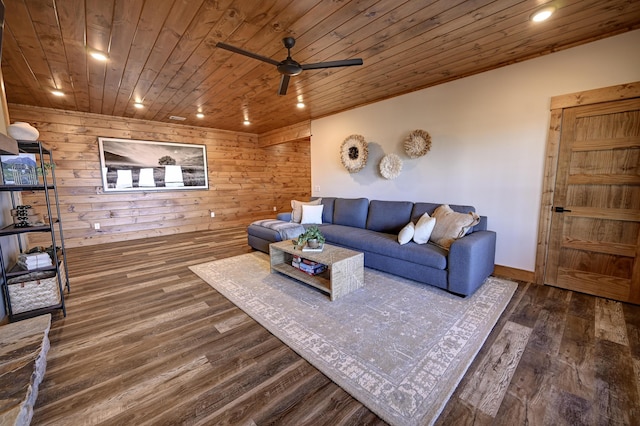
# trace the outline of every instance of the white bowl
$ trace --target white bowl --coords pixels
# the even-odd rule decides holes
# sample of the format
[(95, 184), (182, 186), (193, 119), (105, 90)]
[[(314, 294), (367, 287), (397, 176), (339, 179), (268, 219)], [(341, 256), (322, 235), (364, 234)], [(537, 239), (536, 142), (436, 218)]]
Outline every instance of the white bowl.
[(38, 140), (39, 134), (38, 130), (34, 127), (28, 123), (24, 122), (16, 122), (8, 126), (7, 131), (9, 135), (13, 138), (17, 140), (34, 141)]

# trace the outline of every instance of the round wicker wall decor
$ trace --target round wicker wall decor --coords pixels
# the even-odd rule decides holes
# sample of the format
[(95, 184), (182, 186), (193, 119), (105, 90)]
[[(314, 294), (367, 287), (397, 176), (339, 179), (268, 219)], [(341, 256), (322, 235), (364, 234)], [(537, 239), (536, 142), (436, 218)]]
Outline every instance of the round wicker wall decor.
[(430, 150), (431, 146), (431, 138), (428, 132), (421, 130), (415, 130), (410, 133), (404, 142), (405, 153), (411, 158), (417, 158), (425, 155)]
[(403, 166), (403, 163), (399, 156), (395, 154), (386, 154), (382, 159), (379, 166), (381, 175), (387, 179), (394, 179), (399, 176)]
[(358, 172), (364, 168), (366, 164), (368, 155), (368, 145), (363, 136), (359, 135), (349, 135), (343, 142), (341, 146), (340, 153), (341, 161), (343, 165), (350, 173), (354, 173)]

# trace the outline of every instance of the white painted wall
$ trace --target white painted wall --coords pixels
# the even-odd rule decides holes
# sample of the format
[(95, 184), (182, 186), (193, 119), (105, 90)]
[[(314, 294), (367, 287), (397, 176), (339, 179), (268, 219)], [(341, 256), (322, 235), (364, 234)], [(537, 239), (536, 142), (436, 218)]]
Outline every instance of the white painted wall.
[[(394, 98), (324, 118), (312, 121), (311, 156), (312, 192), (314, 196), (364, 197), (382, 200), (404, 200), (473, 205), (481, 215), (489, 216), (489, 229), (495, 230), (498, 236), (496, 264), (530, 271), (534, 270), (545, 149), (551, 97), (640, 80), (640, 29), (620, 35)], [(355, 174), (349, 174), (341, 164), (339, 152), (341, 143), (350, 134), (362, 134), (369, 143), (369, 156), (366, 168)], [(432, 137), (432, 148), (426, 156), (411, 160), (404, 154), (403, 139), (414, 129), (427, 130)], [(402, 172), (396, 180), (386, 180), (379, 175), (378, 166), (382, 157), (389, 153), (397, 153), (405, 161)]]

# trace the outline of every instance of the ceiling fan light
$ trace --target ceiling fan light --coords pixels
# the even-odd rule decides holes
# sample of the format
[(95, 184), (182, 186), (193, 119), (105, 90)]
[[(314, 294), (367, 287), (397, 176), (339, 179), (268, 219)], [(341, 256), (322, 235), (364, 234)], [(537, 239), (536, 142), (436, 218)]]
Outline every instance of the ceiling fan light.
[(134, 105), (135, 108), (140, 109), (144, 108), (144, 106), (142, 102), (135, 102)]
[(278, 64), (277, 68), (280, 73), (289, 76), (294, 76), (299, 75), (302, 71), (302, 67), (296, 62), (292, 60), (288, 59)]
[(196, 115), (197, 118), (201, 119), (205, 117), (205, 116), (202, 112), (198, 112)]
[(531, 16), (531, 20), (534, 22), (542, 22), (546, 20), (555, 12), (556, 8), (552, 6), (548, 6), (538, 10)]
[(248, 120), (244, 120), (243, 123), (246, 127), (247, 126), (251, 124), (252, 123)]
[(305, 106), (306, 105), (302, 102), (298, 102), (296, 106), (298, 107), (296, 108), (303, 109)]
[(57, 90), (52, 90), (51, 92), (54, 96), (61, 97), (65, 96), (64, 92)]
[(90, 51), (89, 53), (91, 57), (99, 61), (105, 62), (106, 60), (107, 62), (108, 57), (105, 53), (98, 51)]

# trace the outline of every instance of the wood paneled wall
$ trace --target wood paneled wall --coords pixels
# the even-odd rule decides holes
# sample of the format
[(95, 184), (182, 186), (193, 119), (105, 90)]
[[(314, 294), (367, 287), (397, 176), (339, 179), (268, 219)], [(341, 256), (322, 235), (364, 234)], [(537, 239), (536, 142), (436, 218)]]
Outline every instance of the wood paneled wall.
[[(308, 198), (311, 191), (310, 162), (310, 146), (308, 141), (295, 141), (261, 148), (258, 144), (258, 135), (108, 116), (10, 104), (9, 110), (12, 121), (25, 121), (35, 126), (40, 132), (40, 140), (53, 151), (66, 247), (73, 247), (234, 226), (245, 226), (257, 219), (275, 217), (274, 206), (280, 211), (290, 211), (290, 199)], [(102, 193), (97, 136), (202, 144), (207, 146), (209, 190), (170, 191), (123, 193)], [(23, 193), (23, 203), (32, 205), (41, 212), (45, 211), (42, 195), (38, 193)], [(30, 245), (48, 244), (41, 236), (31, 234)], [(93, 230), (95, 222), (100, 223), (100, 230)], [(210, 218), (210, 211), (215, 212), (215, 218)]]

